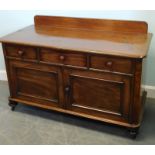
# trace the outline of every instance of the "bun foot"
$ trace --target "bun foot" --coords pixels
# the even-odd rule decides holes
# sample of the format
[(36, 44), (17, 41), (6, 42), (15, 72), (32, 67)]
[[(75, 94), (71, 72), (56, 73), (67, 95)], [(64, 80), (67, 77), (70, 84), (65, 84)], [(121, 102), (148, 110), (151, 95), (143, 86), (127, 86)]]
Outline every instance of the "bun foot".
[(12, 111), (14, 111), (18, 103), (14, 101), (9, 101), (9, 106), (10, 106)]
[(130, 138), (135, 139), (136, 139), (137, 136), (139, 132), (139, 128), (135, 128), (137, 129), (129, 129), (129, 134)]
[(135, 131), (130, 131), (130, 133), (129, 133), (131, 138), (134, 139), (136, 139), (137, 135), (137, 132)]

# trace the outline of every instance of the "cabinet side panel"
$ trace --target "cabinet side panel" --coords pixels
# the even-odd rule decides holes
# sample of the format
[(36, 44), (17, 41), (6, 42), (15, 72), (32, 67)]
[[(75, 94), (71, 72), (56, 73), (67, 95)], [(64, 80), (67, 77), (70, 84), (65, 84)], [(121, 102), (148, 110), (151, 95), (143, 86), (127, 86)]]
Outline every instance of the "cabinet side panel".
[(11, 80), (10, 79), (11, 75), (9, 71), (8, 60), (7, 62), (6, 53), (6, 46), (3, 42), (2, 45), (2, 46), (4, 57), (6, 70), (8, 81), (10, 94), (10, 97), (12, 97), (11, 84)]
[(142, 107), (141, 100), (141, 84), (142, 68), (142, 59), (137, 59), (135, 62), (135, 68), (134, 83), (134, 94), (133, 98), (132, 113), (132, 123), (135, 124), (140, 124), (141, 112)]

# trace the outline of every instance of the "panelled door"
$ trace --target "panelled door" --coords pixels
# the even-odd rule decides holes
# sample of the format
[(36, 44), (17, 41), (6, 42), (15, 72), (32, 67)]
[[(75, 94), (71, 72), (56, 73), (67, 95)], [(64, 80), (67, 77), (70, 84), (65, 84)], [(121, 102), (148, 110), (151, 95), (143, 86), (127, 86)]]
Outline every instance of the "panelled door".
[(33, 63), (29, 63), (17, 61), (11, 61), (10, 59), (9, 64), (9, 74), (11, 74), (11, 88), (13, 93), (12, 96), (14, 98), (21, 99), (34, 102), (34, 103), (39, 104), (43, 104), (47, 106), (62, 107), (63, 97), (62, 90), (63, 92), (62, 83), (62, 75), (60, 69), (60, 68), (52, 66), (42, 65)]
[(130, 77), (109, 73), (100, 73), (90, 71), (86, 71), (72, 70), (66, 69), (65, 71), (64, 69), (65, 87), (64, 87), (66, 94), (65, 92), (66, 100), (66, 108), (73, 111), (84, 113), (100, 117), (109, 118), (110, 115), (111, 119), (128, 121), (129, 115), (130, 96), (131, 94), (130, 90), (131, 85), (131, 81)]

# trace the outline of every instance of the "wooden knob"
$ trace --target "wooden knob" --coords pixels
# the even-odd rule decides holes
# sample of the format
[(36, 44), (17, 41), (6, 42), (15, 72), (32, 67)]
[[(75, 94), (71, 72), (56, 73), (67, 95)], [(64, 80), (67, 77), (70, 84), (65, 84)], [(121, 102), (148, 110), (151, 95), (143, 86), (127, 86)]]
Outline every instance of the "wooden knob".
[(113, 64), (113, 62), (112, 61), (108, 61), (106, 64), (107, 67), (111, 67)]
[(24, 51), (19, 50), (18, 53), (21, 57), (22, 55), (23, 57)]
[(60, 60), (64, 60), (65, 58), (62, 54), (60, 57)]
[(69, 95), (70, 91), (70, 87), (68, 85), (67, 87), (66, 85), (65, 90), (66, 95)]
[(69, 92), (70, 91), (70, 87), (68, 85), (65, 89), (65, 92)]

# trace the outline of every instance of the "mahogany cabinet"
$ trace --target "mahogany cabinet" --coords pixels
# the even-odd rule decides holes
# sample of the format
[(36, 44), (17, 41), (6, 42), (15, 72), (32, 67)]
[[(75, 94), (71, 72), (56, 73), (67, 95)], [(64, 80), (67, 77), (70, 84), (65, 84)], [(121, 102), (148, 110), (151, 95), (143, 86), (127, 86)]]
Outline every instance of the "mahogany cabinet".
[(135, 137), (137, 133), (141, 123), (144, 106), (144, 102), (146, 97), (146, 91), (141, 88), (142, 75), (144, 59), (146, 57), (151, 38), (151, 34), (147, 32), (147, 23), (138, 21), (127, 21), (96, 19), (91, 19), (45, 16), (35, 16), (35, 26), (30, 26), (0, 39), (2, 43), (6, 65), (7, 72), (10, 91), (9, 105), (14, 109), (17, 103), (21, 103), (48, 109), (101, 121), (126, 127), (126, 128), (130, 129), (130, 134)]

